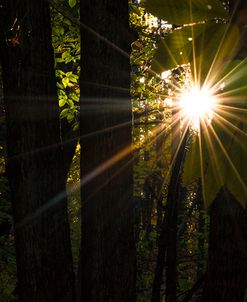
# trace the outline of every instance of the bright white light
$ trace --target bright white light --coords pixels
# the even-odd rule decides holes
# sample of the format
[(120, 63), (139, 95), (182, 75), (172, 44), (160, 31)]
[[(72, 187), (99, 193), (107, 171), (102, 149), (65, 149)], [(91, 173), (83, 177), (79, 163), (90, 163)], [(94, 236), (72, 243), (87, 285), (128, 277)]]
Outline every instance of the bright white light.
[(168, 78), (171, 74), (171, 71), (169, 70), (167, 71), (165, 71), (161, 73), (161, 78), (164, 79)]
[(173, 105), (173, 103), (172, 99), (168, 98), (166, 98), (164, 102), (165, 106), (167, 106), (171, 108)]
[(224, 90), (225, 87), (225, 83), (224, 82), (220, 85), (220, 89), (223, 90)]
[(145, 83), (145, 78), (143, 77), (140, 78), (140, 83)]
[(182, 117), (188, 119), (190, 123), (193, 128), (198, 129), (201, 121), (203, 120), (207, 122), (211, 121), (213, 117), (215, 106), (215, 98), (208, 89), (204, 88), (201, 89), (197, 87), (193, 87), (191, 90), (181, 95), (180, 100), (180, 106), (182, 110)]

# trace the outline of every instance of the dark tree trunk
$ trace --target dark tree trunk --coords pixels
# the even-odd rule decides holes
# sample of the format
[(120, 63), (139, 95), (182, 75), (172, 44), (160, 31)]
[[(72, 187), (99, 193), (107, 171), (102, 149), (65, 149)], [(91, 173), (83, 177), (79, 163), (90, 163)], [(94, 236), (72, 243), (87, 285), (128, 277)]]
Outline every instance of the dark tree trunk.
[(166, 210), (161, 226), (160, 234), (158, 244), (158, 253), (153, 284), (152, 291), (152, 295), (151, 302), (160, 302), (161, 296), (160, 292), (163, 279), (163, 273), (166, 262), (166, 274), (168, 270), (168, 274), (166, 276), (166, 297), (167, 301), (176, 301), (176, 286), (177, 276), (176, 263), (177, 257), (176, 253), (177, 231), (177, 225), (178, 205), (180, 197), (180, 178), (181, 168), (184, 157), (186, 143), (188, 136), (188, 130), (184, 135), (184, 136), (177, 152), (171, 172), (171, 176), (169, 185), (168, 190)]
[(210, 227), (209, 250), (207, 274), (201, 302), (243, 302), (246, 285), (247, 259), (247, 212), (234, 198), (227, 189), (222, 188), (213, 203), (210, 210)]
[(78, 301), (96, 302), (131, 302), (135, 300), (135, 252), (134, 229), (134, 213), (132, 169), (131, 143), (132, 117), (129, 89), (130, 85), (130, 64), (129, 59), (131, 38), (129, 34), (128, 1), (124, 0), (113, 1), (107, 0), (85, 0), (81, 2), (81, 38), (82, 50), (81, 73), (81, 146), (82, 222), (82, 233), (79, 280), (79, 294)]
[(205, 265), (206, 255), (205, 251), (206, 231), (206, 213), (204, 207), (202, 193), (201, 181), (199, 183), (197, 195), (197, 201), (198, 221), (198, 254), (197, 275), (197, 279), (199, 280), (205, 273)]
[(77, 144), (79, 140), (79, 132), (77, 131), (73, 131), (71, 124), (69, 124), (67, 120), (63, 119), (61, 121), (60, 119), (61, 137), (62, 146), (63, 154), (63, 161), (64, 167), (66, 174), (69, 172), (73, 158), (75, 154)]
[(26, 1), (28, 0), (18, 1), (9, 1), (9, 12), (5, 6), (7, 28), (1, 42), (1, 59), (3, 70), (3, 78), (7, 131), (7, 148), (8, 154), (7, 171), (12, 198), (15, 232), (19, 302), (49, 302), (60, 301), (69, 302), (74, 301), (74, 277), (73, 273), (65, 186), (66, 180), (60, 138), (58, 101), (57, 101), (53, 51), (51, 41), (50, 17), (48, 4), (44, 0)]
[(152, 193), (152, 177), (150, 176), (148, 176), (145, 181), (143, 188), (144, 195), (143, 204), (143, 229), (145, 232), (145, 236), (148, 242), (150, 241), (149, 238), (150, 240), (149, 236), (152, 229), (151, 221), (152, 219), (152, 214), (154, 199), (154, 197)]

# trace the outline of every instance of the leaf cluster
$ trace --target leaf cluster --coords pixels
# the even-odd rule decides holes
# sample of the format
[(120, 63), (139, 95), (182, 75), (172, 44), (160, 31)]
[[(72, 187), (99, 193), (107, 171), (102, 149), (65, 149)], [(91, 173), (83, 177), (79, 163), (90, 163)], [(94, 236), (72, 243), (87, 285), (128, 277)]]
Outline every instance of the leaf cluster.
[[(80, 91), (79, 87), (80, 57), (80, 31), (78, 26), (63, 16), (55, 10), (52, 10), (52, 25), (53, 43), (55, 54), (55, 63), (57, 82), (59, 102), (59, 105), (61, 109), (60, 116), (61, 119), (66, 119), (72, 126), (73, 130), (77, 130), (79, 127), (79, 95)], [(71, 9), (71, 14), (79, 17), (78, 8), (75, 1), (69, 1), (68, 4)]]

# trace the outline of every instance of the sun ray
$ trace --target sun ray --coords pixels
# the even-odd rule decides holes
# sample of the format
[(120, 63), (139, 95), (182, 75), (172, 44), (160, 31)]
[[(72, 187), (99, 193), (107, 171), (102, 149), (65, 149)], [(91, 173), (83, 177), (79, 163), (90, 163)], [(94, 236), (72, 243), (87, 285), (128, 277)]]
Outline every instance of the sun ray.
[[(245, 58), (242, 60), (235, 66), (226, 74), (218, 81), (217, 81), (213, 86), (211, 82), (211, 84), (213, 90), (218, 89), (216, 88), (221, 86), (220, 85), (224, 83), (233, 73), (245, 63), (246, 63), (247, 59), (247, 58)], [(210, 81), (212, 82), (214, 81)], [(224, 67), (225, 69), (225, 66)]]
[(242, 119), (239, 115), (240, 111), (239, 113), (239, 110), (237, 115), (237, 111), (234, 112), (229, 109), (231, 108), (225, 109), (223, 111), (223, 109), (219, 107), (220, 108), (216, 108), (214, 113), (216, 117), (221, 116), (219, 117), (224, 118), (229, 121), (232, 120), (240, 122), (242, 121)]
[[(227, 33), (228, 33), (231, 25), (233, 24), (232, 21), (233, 18), (236, 10), (237, 9), (237, 5), (236, 5), (231, 15), (225, 31), (223, 35), (218, 48), (216, 52), (216, 54), (210, 68), (205, 81), (209, 86), (212, 86), (212, 89), (215, 89), (212, 84), (217, 76), (217, 74), (214, 69), (214, 73), (216, 74), (212, 74), (212, 72), (213, 66), (218, 58), (220, 53), (222, 49), (222, 46), (224, 42), (226, 39), (227, 38), (229, 39), (229, 37), (227, 37)], [(220, 84), (232, 73), (245, 62), (247, 58), (245, 58), (231, 71), (227, 72), (229, 73), (223, 77), (218, 83), (219, 84)], [(238, 51), (237, 46), (238, 43), (239, 45), (238, 38), (237, 40), (234, 34), (234, 41), (236, 49), (235, 51), (231, 56), (231, 60), (237, 52)], [(230, 57), (229, 59), (227, 64), (231, 63), (230, 62)], [(210, 76), (210, 81), (211, 82), (207, 83), (209, 78)], [(226, 68), (226, 61), (225, 64), (224, 68)], [(220, 68), (216, 68), (219, 70), (220, 70)]]
[(183, 144), (184, 140), (188, 141), (187, 140), (189, 131), (189, 123), (187, 123), (183, 129), (183, 130), (180, 137), (179, 141), (176, 147), (176, 149), (173, 155), (172, 154), (172, 159), (170, 165), (170, 166), (166, 174), (166, 181), (171, 172), (172, 168), (173, 167), (177, 157), (178, 153), (180, 150)]
[(219, 145), (223, 153), (234, 173), (238, 180), (247, 195), (247, 187), (237, 169), (231, 159), (220, 139), (215, 131), (212, 126), (213, 125), (209, 125), (210, 129)]
[[(245, 132), (241, 129), (220, 115), (216, 113), (214, 114), (216, 115), (215, 122), (217, 123), (223, 128), (226, 133), (227, 133), (232, 137), (233, 137), (236, 142), (237, 140), (239, 144), (242, 144), (240, 140), (236, 134), (238, 134), (242, 135), (245, 140), (247, 136), (247, 133)], [(234, 131), (236, 132), (231, 132)]]
[[(218, 75), (219, 74), (215, 72), (215, 69), (216, 63), (219, 64), (217, 61), (222, 50), (222, 47), (225, 41), (226, 41), (227, 35), (228, 32), (230, 27), (230, 23), (228, 23), (226, 27), (226, 29), (221, 39), (218, 47), (216, 51), (216, 53), (214, 57), (210, 67), (205, 79), (205, 84), (211, 87), (213, 82), (214, 82)], [(220, 70), (220, 68), (216, 68), (219, 70)], [(211, 73), (214, 71), (214, 74)], [(210, 78), (210, 82), (209, 80)], [(214, 88), (213, 86), (212, 88)]]
[[(247, 109), (246, 108), (242, 108), (233, 106), (225, 105), (218, 103), (216, 109), (219, 110), (223, 111), (221, 112), (230, 111), (234, 111), (238, 112), (247, 113)], [(217, 108), (218, 106), (218, 109)]]
[(213, 117), (215, 105), (216, 103), (216, 99), (209, 89), (206, 89), (206, 87), (200, 88), (196, 85), (192, 85), (189, 89), (184, 91), (180, 96), (179, 101), (181, 113), (182, 118), (187, 119), (193, 128), (198, 130), (201, 119), (210, 122)]

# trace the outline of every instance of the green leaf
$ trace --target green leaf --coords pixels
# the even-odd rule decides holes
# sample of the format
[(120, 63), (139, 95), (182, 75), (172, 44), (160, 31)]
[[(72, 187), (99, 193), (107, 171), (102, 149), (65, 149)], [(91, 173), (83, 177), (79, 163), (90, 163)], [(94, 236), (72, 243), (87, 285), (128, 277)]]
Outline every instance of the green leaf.
[(246, 132), (241, 131), (242, 127), (247, 124), (247, 112), (241, 112), (240, 116), (234, 115), (230, 121), (233, 126), (230, 126), (228, 115), (222, 117), (228, 120), (228, 122), (215, 118), (212, 123), (211, 127), (201, 132), (201, 151), (199, 147), (199, 139), (195, 137), (190, 148), (186, 155), (183, 172), (182, 181), (183, 186), (186, 186), (200, 178), (202, 182), (202, 187), (204, 200), (207, 206), (210, 206), (220, 189), (225, 185), (229, 190), (242, 205), (246, 207), (247, 199), (247, 169), (244, 168), (247, 166), (247, 147)]
[(78, 82), (79, 76), (75, 74), (72, 74), (72, 73), (68, 75), (68, 72), (67, 75), (70, 81), (76, 83)]
[(57, 87), (61, 89), (64, 89), (64, 86), (60, 83), (57, 82)]
[(228, 105), (237, 106), (241, 108), (246, 107), (247, 84), (247, 80), (246, 76), (247, 72), (247, 64), (246, 60), (235, 60), (231, 61), (226, 61), (218, 74), (218, 76), (215, 80), (215, 83), (219, 82), (224, 84), (224, 96), (229, 100), (233, 100), (230, 105), (228, 100)]
[(62, 82), (65, 88), (66, 88), (69, 83), (69, 78), (65, 77), (62, 79)]
[(78, 102), (79, 102), (79, 95), (75, 94), (71, 94), (70, 96), (73, 101)]
[(66, 51), (62, 53), (62, 59), (65, 59), (71, 56), (70, 52), (68, 51)]
[(66, 64), (72, 61), (75, 61), (71, 55), (69, 58), (68, 56), (65, 60), (65, 64)]
[(195, 41), (193, 47), (193, 54), (190, 59), (193, 74), (196, 74), (196, 78), (200, 80), (201, 84), (206, 80), (209, 82), (213, 81), (211, 79), (216, 77), (225, 65), (225, 62), (228, 61), (236, 55), (238, 48), (240, 36), (239, 28), (235, 25), (223, 24), (218, 24), (211, 22), (204, 25), (204, 30), (200, 34), (195, 37)]
[(198, 36), (204, 32), (205, 28), (204, 24), (184, 27), (180, 29), (175, 30), (160, 41), (158, 48), (156, 52), (152, 61), (152, 70), (157, 73), (161, 73), (162, 71), (171, 69), (175, 68), (180, 65), (189, 63), (191, 59), (192, 55), (192, 51), (194, 42), (193, 42)]
[(61, 58), (57, 58), (55, 59), (56, 63), (63, 63), (65, 61)]
[(201, 21), (210, 20), (216, 18), (227, 18), (229, 17), (227, 12), (224, 8), (220, 1), (216, 0), (147, 0), (144, 2), (144, 6), (148, 12), (152, 14), (160, 19), (167, 21), (172, 24), (189, 24)]
[(66, 98), (61, 98), (59, 101), (59, 106), (62, 107), (66, 104)]
[(62, 110), (60, 114), (60, 118), (65, 118), (68, 114), (69, 109), (67, 108), (66, 108)]
[(130, 12), (130, 13), (134, 13), (138, 15), (139, 16), (141, 16), (141, 12), (138, 7), (134, 5), (133, 5), (131, 2), (129, 6)]
[(64, 19), (63, 21), (66, 25), (71, 26), (72, 25), (71, 21), (69, 19), (65, 18)]
[(73, 126), (73, 131), (75, 131), (79, 129), (79, 123), (75, 123)]
[(68, 0), (69, 5), (72, 9), (76, 4), (76, 0)]
[(68, 122), (71, 123), (74, 119), (74, 115), (70, 113), (66, 116)]
[(206, 78), (215, 78), (223, 68), (223, 63), (236, 55), (237, 49), (239, 43), (240, 35), (238, 27), (234, 25), (230, 26), (226, 24), (220, 24), (213, 22), (209, 22), (205, 24), (199, 24), (192, 26), (187, 26), (174, 31), (161, 40), (152, 62), (152, 70), (157, 73), (178, 67), (180, 65), (190, 63), (194, 78), (203, 83)]
[(67, 99), (67, 102), (69, 106), (74, 106), (74, 102), (70, 99)]
[[(230, 169), (231, 170), (228, 170), (228, 177), (226, 177), (226, 185), (230, 191), (240, 203), (244, 206), (246, 206), (247, 200), (247, 169), (244, 167), (247, 167), (247, 149), (245, 145), (245, 147), (240, 145), (239, 143), (235, 143), (232, 147), (232, 151), (234, 152), (234, 156), (231, 156), (232, 164), (231, 166), (228, 162), (228, 165)], [(243, 141), (246, 141), (246, 137), (245, 137)], [(229, 173), (229, 171), (232, 171), (232, 173)]]

